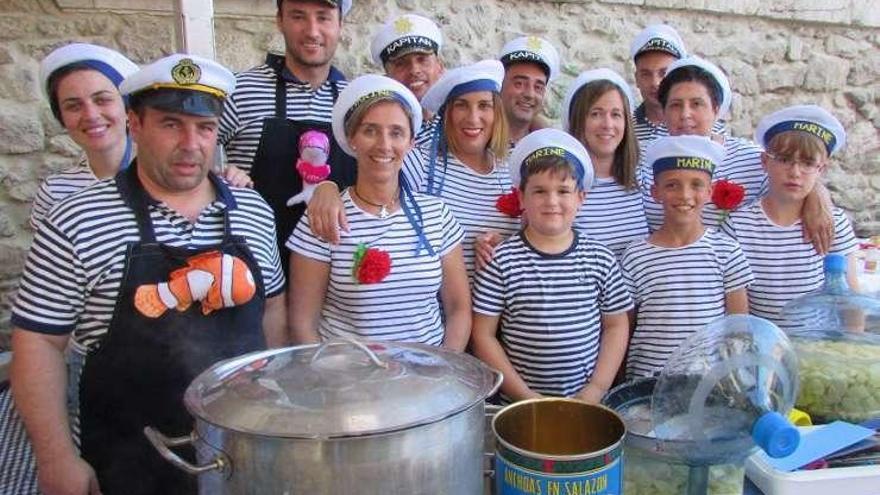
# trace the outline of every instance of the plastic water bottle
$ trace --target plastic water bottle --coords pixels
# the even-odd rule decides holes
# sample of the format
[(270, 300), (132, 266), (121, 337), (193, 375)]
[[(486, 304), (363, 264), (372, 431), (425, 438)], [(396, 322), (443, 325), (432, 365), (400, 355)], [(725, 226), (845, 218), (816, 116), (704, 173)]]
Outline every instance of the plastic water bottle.
[(789, 302), (783, 308), (781, 313), (797, 330), (861, 330), (864, 326), (864, 316), (870, 314), (880, 314), (880, 300), (855, 292), (850, 288), (846, 278), (847, 262), (843, 255), (829, 254), (824, 259), (824, 283), (819, 289)]
[(685, 340), (672, 355), (660, 374), (652, 399), (652, 418), (656, 435), (661, 441), (678, 442), (693, 442), (694, 448), (686, 453), (686, 462), (692, 465), (705, 465), (739, 462), (752, 453), (756, 445), (772, 457), (783, 457), (794, 451), (799, 442), (799, 432), (786, 418), (796, 399), (799, 387), (797, 358), (788, 338), (775, 324), (757, 317), (744, 315), (732, 315), (714, 321)]

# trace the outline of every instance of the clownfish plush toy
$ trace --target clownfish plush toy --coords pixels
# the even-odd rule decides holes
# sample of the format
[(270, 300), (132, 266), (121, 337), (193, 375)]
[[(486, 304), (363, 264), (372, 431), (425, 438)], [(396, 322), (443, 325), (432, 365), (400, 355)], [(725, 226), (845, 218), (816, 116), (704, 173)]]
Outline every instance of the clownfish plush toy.
[(141, 285), (135, 292), (135, 307), (143, 315), (150, 318), (158, 318), (168, 310), (173, 308), (181, 312), (186, 311), (196, 301), (200, 302), (202, 314), (206, 315), (216, 310), (246, 304), (256, 294), (256, 287), (252, 273), (245, 262), (237, 257), (217, 251), (209, 251), (187, 259), (186, 266), (172, 272), (167, 282)]
[(331, 169), (327, 162), (330, 151), (329, 137), (321, 131), (311, 130), (301, 134), (299, 141), (300, 157), (297, 161), (295, 167), (302, 179), (303, 185), (302, 191), (287, 201), (287, 206), (292, 206), (298, 203), (308, 203), (317, 185), (330, 175)]

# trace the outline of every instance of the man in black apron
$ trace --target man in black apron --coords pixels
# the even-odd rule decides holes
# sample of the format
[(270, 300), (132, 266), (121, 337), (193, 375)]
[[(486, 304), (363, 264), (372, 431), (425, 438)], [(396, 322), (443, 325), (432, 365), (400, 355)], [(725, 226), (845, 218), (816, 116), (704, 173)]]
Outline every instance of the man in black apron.
[(341, 73), (330, 64), (341, 32), (343, 17), (351, 7), (351, 0), (277, 0), (277, 25), (285, 40), (285, 56), (268, 54), (265, 64), (238, 74), (239, 87), (227, 103), (221, 125), (221, 141), (226, 149), (228, 162), (250, 174), (255, 188), (266, 200), (274, 210), (277, 226), (277, 240), (285, 274), (288, 269), (289, 252), (284, 248), (284, 244), (305, 210), (305, 204), (287, 206), (286, 201), (303, 190), (303, 182), (294, 167), (301, 152), (298, 148), (299, 138), (305, 131), (318, 130), (328, 135), (331, 146), (328, 161), (332, 169), (328, 179), (343, 188), (354, 183), (356, 168), (355, 161), (338, 147), (330, 126), (332, 105), (347, 83)]
[[(263, 200), (251, 190), (232, 189), (210, 172), (223, 99), (234, 86), (234, 75), (217, 63), (196, 56), (171, 55), (144, 68), (124, 81), (119, 90), (130, 97), (130, 130), (137, 147), (137, 158), (127, 170), (60, 203), (47, 217), (45, 232), (38, 233), (22, 278), (18, 302), (13, 314), (15, 355), (13, 389), (36, 452), (41, 489), (47, 494), (177, 494), (196, 493), (196, 479), (177, 470), (161, 458), (143, 436), (144, 426), (154, 426), (170, 436), (187, 436), (194, 425), (182, 402), (184, 390), (199, 373), (220, 360), (287, 343), (283, 281), (274, 235), (271, 212)], [(64, 408), (64, 352), (71, 330), (74, 338), (70, 347), (70, 428)], [(81, 458), (70, 437), (78, 437)]]

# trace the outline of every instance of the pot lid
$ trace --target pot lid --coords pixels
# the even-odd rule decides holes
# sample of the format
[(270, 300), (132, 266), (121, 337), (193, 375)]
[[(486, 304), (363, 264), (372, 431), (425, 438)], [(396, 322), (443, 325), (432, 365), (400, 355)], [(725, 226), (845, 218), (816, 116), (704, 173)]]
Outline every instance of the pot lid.
[(333, 438), (383, 433), (435, 422), (466, 409), (490, 396), (500, 386), (501, 376), (472, 356), (428, 345), (411, 343), (336, 340), (319, 345), (311, 345), (257, 352), (220, 362), (198, 376), (187, 389), (184, 400), (187, 408), (195, 417), (220, 427), (244, 433), (295, 438)]

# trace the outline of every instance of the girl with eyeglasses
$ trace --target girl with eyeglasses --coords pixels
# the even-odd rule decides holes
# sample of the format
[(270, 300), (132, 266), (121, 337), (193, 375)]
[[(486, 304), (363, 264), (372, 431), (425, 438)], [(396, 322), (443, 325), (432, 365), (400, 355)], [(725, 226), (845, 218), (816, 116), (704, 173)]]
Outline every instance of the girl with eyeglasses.
[[(845, 144), (846, 134), (840, 122), (826, 110), (813, 105), (797, 105), (780, 110), (762, 118), (754, 138), (766, 148), (760, 160), (768, 179), (768, 192), (762, 199), (748, 207), (731, 213), (722, 226), (723, 231), (738, 240), (750, 264), (756, 281), (748, 288), (749, 309), (751, 314), (765, 318), (784, 328), (796, 326), (780, 317), (780, 310), (786, 303), (818, 288), (824, 282), (823, 257), (802, 235), (802, 210), (807, 197), (815, 188), (823, 172), (827, 169), (830, 157)], [(850, 286), (857, 289), (855, 262), (856, 241), (850, 221), (841, 209), (834, 208), (832, 214), (834, 222), (834, 232), (829, 253), (846, 254), (849, 265), (847, 275)]]

